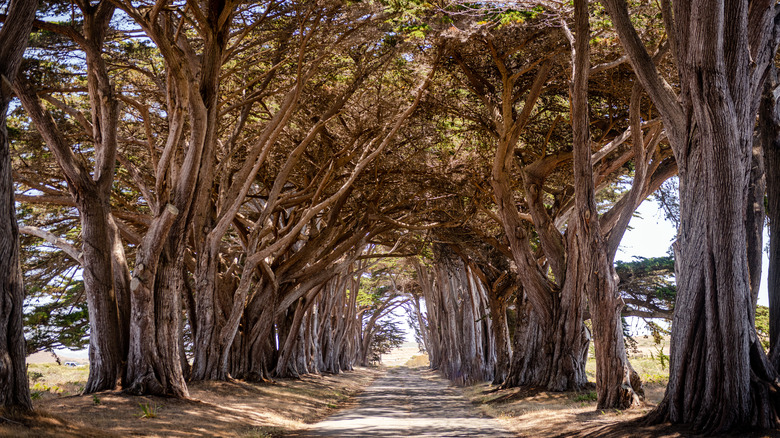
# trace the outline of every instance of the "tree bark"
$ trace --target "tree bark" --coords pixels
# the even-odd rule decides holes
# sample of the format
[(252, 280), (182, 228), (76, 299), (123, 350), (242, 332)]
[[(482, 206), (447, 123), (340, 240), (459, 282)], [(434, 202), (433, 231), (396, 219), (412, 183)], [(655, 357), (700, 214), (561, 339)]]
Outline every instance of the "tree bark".
[[(624, 409), (640, 404), (639, 396), (643, 393), (638, 375), (629, 364), (626, 355), (621, 322), (621, 312), (624, 305), (617, 288), (617, 279), (607, 239), (602, 231), (596, 206), (594, 177), (591, 153), (588, 111), (588, 85), (590, 66), (590, 37), (588, 0), (574, 0), (576, 38), (572, 41), (573, 57), (573, 71), (571, 87), (572, 102), (573, 160), (575, 195), (575, 210), (567, 232), (568, 241), (567, 274), (564, 289), (571, 289), (574, 296), (588, 296), (596, 354), (596, 385), (599, 409), (613, 408)], [(644, 147), (638, 115), (638, 101), (636, 106), (632, 105), (632, 115), (637, 119), (632, 126), (635, 153), (636, 171), (635, 182), (630, 194), (635, 196), (643, 189), (645, 170)], [(631, 200), (623, 213), (626, 217), (634, 210), (635, 200)], [(613, 230), (617, 234), (615, 240), (622, 235), (622, 230)]]
[[(527, 299), (523, 298), (518, 309), (518, 319), (513, 346), (513, 352), (509, 373), (501, 388), (524, 386), (543, 387), (553, 391), (578, 390), (584, 388), (587, 383), (585, 367), (589, 341), (583, 325), (581, 297), (578, 303), (569, 296), (557, 301), (552, 310), (552, 318), (543, 317), (534, 310)], [(573, 295), (573, 288), (565, 288), (561, 294)]]
[(139, 249), (131, 283), (131, 313), (128, 361), (125, 388), (128, 392), (139, 395), (144, 394), (164, 395), (178, 397), (189, 397), (181, 366), (179, 347), (179, 338), (182, 311), (181, 298), (183, 284), (182, 269), (184, 249), (180, 241), (163, 240), (169, 233), (179, 211), (169, 204), (148, 231)]
[(663, 400), (647, 419), (652, 422), (667, 421), (690, 424), (698, 431), (714, 433), (745, 427), (776, 428), (778, 423), (777, 374), (766, 358), (753, 327), (750, 273), (746, 245), (747, 234), (745, 218), (750, 181), (754, 128), (758, 103), (768, 66), (773, 60), (778, 41), (777, 4), (768, 1), (752, 3), (732, 1), (708, 2), (673, 2), (673, 18), (670, 8), (664, 8), (666, 31), (672, 36), (679, 75), (681, 95), (679, 99), (656, 71), (630, 21), (625, 3), (617, 0), (603, 0), (638, 77), (661, 113), (680, 171), (680, 201), (681, 223), (676, 247), (677, 257), (676, 275), (678, 292), (672, 326), (669, 383)]
[(90, 329), (90, 374), (84, 390), (86, 394), (109, 389), (115, 389), (120, 383), (123, 372), (123, 366), (126, 337), (122, 334), (114, 278), (113, 264), (114, 260), (112, 243), (115, 237), (109, 226), (109, 206), (94, 201), (101, 199), (94, 193), (80, 193), (72, 189), (79, 204), (83, 241), (83, 257), (85, 261), (83, 273), (85, 288), (87, 292)]
[(507, 303), (503, 300), (496, 300), (490, 299), (489, 304), (490, 315), (492, 322), (492, 334), (495, 342), (496, 358), (493, 381), (493, 385), (501, 385), (505, 380), (508, 374), (511, 360), (511, 349), (509, 331), (506, 312), (507, 308)]
[(21, 81), (15, 85), (16, 94), (56, 159), (65, 176), (71, 196), (79, 212), (82, 225), (84, 280), (90, 318), (90, 373), (84, 392), (89, 393), (109, 389), (115, 389), (122, 379), (128, 339), (128, 280), (127, 264), (116, 224), (110, 214), (110, 197), (116, 163), (117, 141), (116, 133), (119, 116), (118, 100), (112, 86), (102, 51), (106, 33), (115, 9), (109, 1), (103, 1), (92, 7), (84, 8), (83, 36), (70, 29), (61, 31), (76, 42), (86, 54), (87, 82), (91, 113), (91, 132), (86, 132), (94, 141), (95, 148), (94, 165), (92, 171), (77, 157), (50, 115), (42, 106), (34, 88), (28, 83)]
[(0, 30), (0, 406), (28, 410), (32, 409), (25, 363), (25, 342), (23, 330), (23, 312), (24, 290), (22, 274), (20, 268), (18, 229), (16, 216), (8, 133), (6, 123), (8, 108), (12, 95), (11, 85), (15, 80), (28, 40), (38, 3), (34, 0), (12, 0), (8, 5), (8, 18)]

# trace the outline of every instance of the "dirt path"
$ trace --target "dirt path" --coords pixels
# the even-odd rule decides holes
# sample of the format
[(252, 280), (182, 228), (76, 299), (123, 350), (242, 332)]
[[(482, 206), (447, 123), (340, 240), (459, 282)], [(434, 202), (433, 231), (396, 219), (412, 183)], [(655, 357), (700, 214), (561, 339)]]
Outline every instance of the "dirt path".
[(516, 435), (503, 428), (497, 420), (485, 417), (463, 396), (461, 390), (431, 371), (400, 367), (389, 369), (386, 375), (380, 377), (357, 398), (355, 407), (342, 411), (316, 424), (302, 435), (306, 437), (404, 437), (415, 436), (438, 437), (488, 436), (493, 437), (511, 437)]

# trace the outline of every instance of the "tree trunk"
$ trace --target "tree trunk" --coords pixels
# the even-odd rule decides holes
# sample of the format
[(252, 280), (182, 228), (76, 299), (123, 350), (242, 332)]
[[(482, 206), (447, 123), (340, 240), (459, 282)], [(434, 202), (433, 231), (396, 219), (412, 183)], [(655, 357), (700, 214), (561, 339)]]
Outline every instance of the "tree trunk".
[[(566, 280), (565, 266), (559, 266), (560, 272), (555, 273), (555, 283), (546, 277), (530, 249), (530, 234), (525, 223), (521, 222), (511, 190), (511, 185), (508, 178), (511, 156), (507, 153), (505, 157), (497, 156), (494, 162), (492, 184), (499, 207), (503, 227), (509, 240), (513, 258), (518, 269), (518, 283), (523, 284), (524, 302), (523, 310), (518, 309), (518, 327), (513, 345), (513, 353), (509, 373), (502, 387), (529, 386), (544, 387), (552, 391), (578, 390), (586, 386), (585, 362), (589, 342), (583, 322), (584, 308), (584, 299), (581, 295), (582, 291), (569, 287), (560, 287)], [(527, 198), (537, 196), (540, 186), (532, 184)], [(552, 243), (548, 249), (558, 246)], [(559, 254), (556, 258), (565, 258)]]
[[(569, 299), (562, 298), (553, 308), (552, 318), (544, 318), (532, 309), (527, 299), (523, 298), (519, 303), (512, 358), (508, 375), (501, 388), (524, 386), (542, 387), (552, 391), (578, 390), (584, 388), (587, 383), (585, 364), (589, 342), (583, 323), (581, 302), (574, 303)], [(563, 294), (571, 294), (573, 288), (564, 288)]]
[(84, 267), (83, 274), (88, 305), (90, 329), (90, 346), (89, 350), (90, 372), (84, 391), (86, 393), (115, 389), (119, 384), (122, 377), (126, 337), (122, 334), (113, 267), (115, 261), (113, 244), (114, 240), (114, 232), (109, 226), (109, 206), (101, 202), (102, 197), (95, 193), (77, 192), (75, 188), (70, 188), (78, 202), (82, 226)]
[(586, 241), (592, 232), (581, 230), (587, 226), (583, 216), (578, 214), (569, 228), (570, 248), (568, 261), (570, 268), (567, 277), (567, 286), (579, 290), (581, 294), (589, 297), (589, 306), (593, 332), (596, 361), (596, 387), (598, 399), (597, 409), (625, 409), (639, 405), (644, 393), (641, 380), (628, 361), (625, 349), (621, 315), (624, 305), (617, 287), (617, 275), (612, 264), (607, 257), (604, 240)]
[(284, 340), (284, 344), (280, 338), (279, 355), (274, 373), (278, 377), (299, 377), (299, 372), (296, 366), (296, 350), (299, 346), (300, 340), (300, 334), (304, 328), (302, 325), (308, 306), (308, 300), (301, 297), (298, 301), (294, 309), (289, 309), (290, 314), (292, 314), (292, 318), (287, 326), (287, 335)]
[[(681, 228), (677, 244), (679, 254), (677, 270), (678, 292), (673, 323), (670, 364), (670, 379), (664, 399), (655, 412), (654, 419), (693, 424), (698, 431), (723, 431), (742, 426), (775, 427), (777, 423), (776, 375), (769, 364), (754, 330), (752, 320), (752, 302), (748, 265), (745, 248), (746, 232), (744, 224), (745, 196), (748, 185), (748, 172), (723, 157), (732, 157), (749, 164), (751, 127), (737, 127), (724, 117), (728, 114), (711, 101), (697, 110), (697, 135), (680, 179)], [(700, 390), (690, 390), (692, 384)]]
[[(221, 345), (219, 333), (220, 329), (217, 325), (216, 317), (217, 307), (217, 270), (218, 258), (206, 246), (206, 254), (200, 254), (198, 258), (198, 264), (195, 275), (197, 295), (196, 302), (196, 308), (197, 330), (194, 334), (194, 355), (191, 380), (226, 380), (228, 375), (219, 371), (227, 371), (221, 365), (223, 356), (228, 350), (230, 346)], [(247, 280), (244, 286), (247, 292), (251, 281)], [(248, 275), (251, 279), (254, 269), (248, 269)]]
[[(766, 358), (753, 327), (750, 272), (746, 247), (747, 233), (745, 221), (757, 103), (765, 76), (765, 70), (772, 61), (777, 47), (776, 5), (772, 2), (757, 4), (742, 2), (710, 2), (705, 6), (696, 2), (674, 2), (674, 28), (667, 29), (674, 42), (682, 96), (675, 97), (647, 60), (645, 52), (628, 18), (625, 3), (609, 0), (605, 4), (635, 70), (663, 117), (680, 171), (680, 202), (681, 224), (676, 245), (678, 290), (672, 327), (669, 383), (663, 400), (649, 418), (651, 422), (667, 421), (690, 424), (698, 431), (714, 433), (745, 427), (774, 428), (778, 423), (777, 374)], [(672, 22), (668, 9), (664, 17), (668, 28)]]
[[(621, 322), (621, 314), (624, 304), (617, 288), (617, 276), (614, 269), (608, 241), (602, 231), (596, 206), (588, 112), (588, 85), (590, 65), (590, 37), (588, 0), (575, 0), (574, 7), (576, 40), (572, 41), (573, 57), (573, 71), (571, 87), (572, 102), (573, 160), (575, 195), (575, 210), (567, 231), (568, 243), (566, 283), (563, 288), (576, 297), (588, 296), (596, 354), (596, 384), (599, 409), (613, 408), (624, 409), (640, 404), (639, 397), (644, 395), (638, 375), (629, 364), (626, 355)], [(645, 171), (644, 147), (638, 115), (638, 106), (632, 105), (632, 122), (636, 174), (629, 198), (629, 205), (623, 213), (627, 216), (623, 228), (613, 229), (613, 233), (620, 233), (615, 240), (622, 236), (629, 211), (633, 211), (636, 197), (643, 190)], [(637, 103), (639, 93), (636, 89), (632, 98)]]
[[(27, 410), (32, 409), (25, 364), (25, 342), (23, 330), (23, 304), (25, 295), (19, 257), (18, 230), (14, 205), (14, 195), (9, 145), (5, 121), (9, 100), (3, 91), (0, 112), (2, 119), (0, 125), (0, 406), (21, 408)], [(36, 2), (30, 2), (34, 14)], [(1, 83), (0, 88), (5, 88)]]
[(160, 243), (160, 236), (166, 236), (179, 211), (170, 204), (153, 224), (142, 243), (136, 258), (136, 265), (131, 286), (131, 309), (130, 340), (125, 389), (132, 394), (148, 394), (181, 397), (190, 397), (184, 379), (179, 350), (179, 339), (182, 307), (181, 298), (184, 280), (182, 276), (184, 251), (183, 239), (178, 232), (171, 232), (171, 238)]
[(124, 248), (119, 229), (113, 216), (109, 213), (108, 224), (110, 229), (112, 253), (112, 268), (114, 279), (114, 286), (118, 311), (119, 328), (121, 348), (120, 353), (123, 362), (126, 361), (128, 351), (129, 341), (130, 309), (130, 272)]
[(83, 274), (90, 319), (90, 374), (85, 387), (86, 393), (116, 388), (121, 380), (128, 342), (128, 271), (121, 240), (115, 223), (110, 213), (110, 197), (116, 163), (117, 138), (116, 132), (119, 115), (118, 100), (112, 86), (102, 54), (103, 41), (115, 8), (108, 2), (102, 2), (84, 10), (83, 40), (77, 40), (85, 54), (87, 69), (87, 81), (92, 119), (92, 132), (87, 132), (95, 142), (94, 169), (88, 169), (84, 162), (78, 159), (51, 116), (42, 106), (34, 88), (29, 84), (20, 81), (15, 87), (17, 95), (55, 157), (68, 183), (68, 188), (80, 214), (82, 230), (84, 270)]
[(26, 47), (38, 4), (36, 0), (13, 0), (8, 4), (7, 19), (0, 30), (0, 406), (31, 410), (32, 408), (25, 366), (25, 342), (23, 330), (23, 308), (24, 294), (23, 279), (20, 267), (18, 231), (16, 216), (8, 133), (6, 123), (8, 108), (13, 92), (8, 84), (14, 81)]
[(253, 298), (243, 313), (242, 328), (231, 348), (233, 360), (230, 365), (230, 372), (231, 376), (251, 381), (265, 381), (270, 380), (270, 371), (273, 367), (273, 357), (275, 346), (274, 322), (275, 306), (278, 291), (274, 289), (273, 285), (267, 284), (262, 291)]
[(490, 298), (489, 303), (490, 317), (492, 321), (492, 334), (495, 342), (496, 358), (493, 381), (493, 385), (501, 385), (505, 380), (508, 374), (511, 358), (511, 349), (509, 332), (506, 313), (507, 305), (503, 299), (496, 299)]

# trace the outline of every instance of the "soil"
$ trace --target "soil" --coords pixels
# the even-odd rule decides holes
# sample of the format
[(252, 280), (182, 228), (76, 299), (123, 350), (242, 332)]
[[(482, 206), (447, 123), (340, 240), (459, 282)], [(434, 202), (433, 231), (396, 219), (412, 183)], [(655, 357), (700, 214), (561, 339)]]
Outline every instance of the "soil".
[[(419, 353), (413, 344), (397, 350), (383, 358), (383, 365), (406, 364), (399, 368), (361, 368), (339, 375), (305, 376), (301, 379), (257, 384), (236, 381), (194, 383), (190, 385), (191, 400), (130, 396), (117, 392), (104, 392), (93, 395), (66, 396), (70, 387), (83, 388), (86, 367), (66, 367), (50, 364), (30, 365), (40, 376), (31, 384), (40, 386), (33, 415), (0, 411), (0, 437), (227, 437), (250, 438), (286, 436), (297, 437), (337, 436), (492, 436), (549, 437), (693, 437), (689, 430), (668, 425), (646, 426), (640, 420), (663, 397), (665, 378), (656, 358), (634, 357), (633, 363), (645, 369), (647, 400), (643, 407), (624, 411), (596, 409), (595, 392), (550, 393), (539, 389), (519, 388), (499, 390), (487, 383), (462, 388), (456, 387), (427, 368), (427, 356)], [(780, 435), (774, 432), (741, 432), (730, 437), (771, 437)]]
[[(676, 438), (701, 436), (684, 427), (665, 424), (649, 426), (643, 422), (644, 416), (652, 410), (663, 397), (665, 385), (651, 384), (645, 386), (646, 398), (642, 406), (626, 410), (609, 409), (605, 410), (597, 409), (594, 391), (554, 393), (532, 388), (512, 388), (500, 390), (490, 384), (484, 383), (465, 388), (468, 398), (486, 414), (495, 417), (508, 429), (512, 430), (518, 436), (532, 438), (540, 437), (615, 438)], [(772, 431), (743, 431), (720, 436), (734, 438), (780, 437), (780, 433)]]
[(117, 437), (133, 436), (156, 437), (235, 437), (246, 438), (274, 436), (284, 436), (307, 427), (345, 405), (351, 398), (370, 384), (382, 371), (370, 368), (359, 368), (338, 375), (306, 376), (298, 380), (280, 380), (272, 383), (220, 382), (198, 382), (189, 384), (191, 399), (185, 400), (157, 397), (144, 397), (132, 396), (113, 391), (88, 395), (66, 396), (36, 401), (34, 405), (36, 412), (31, 417), (7, 412), (4, 417), (13, 421), (4, 421), (0, 416), (0, 437)]

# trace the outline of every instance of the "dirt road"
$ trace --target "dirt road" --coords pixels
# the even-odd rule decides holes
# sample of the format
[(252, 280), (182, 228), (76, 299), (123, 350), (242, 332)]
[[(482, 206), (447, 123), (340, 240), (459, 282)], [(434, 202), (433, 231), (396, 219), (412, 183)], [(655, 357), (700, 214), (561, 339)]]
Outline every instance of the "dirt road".
[(399, 367), (389, 369), (386, 375), (380, 377), (356, 399), (357, 406), (342, 411), (314, 425), (302, 435), (308, 437), (463, 437), (467, 436), (512, 437), (516, 435), (503, 428), (497, 420), (485, 417), (463, 396), (459, 388), (453, 386), (432, 371)]

